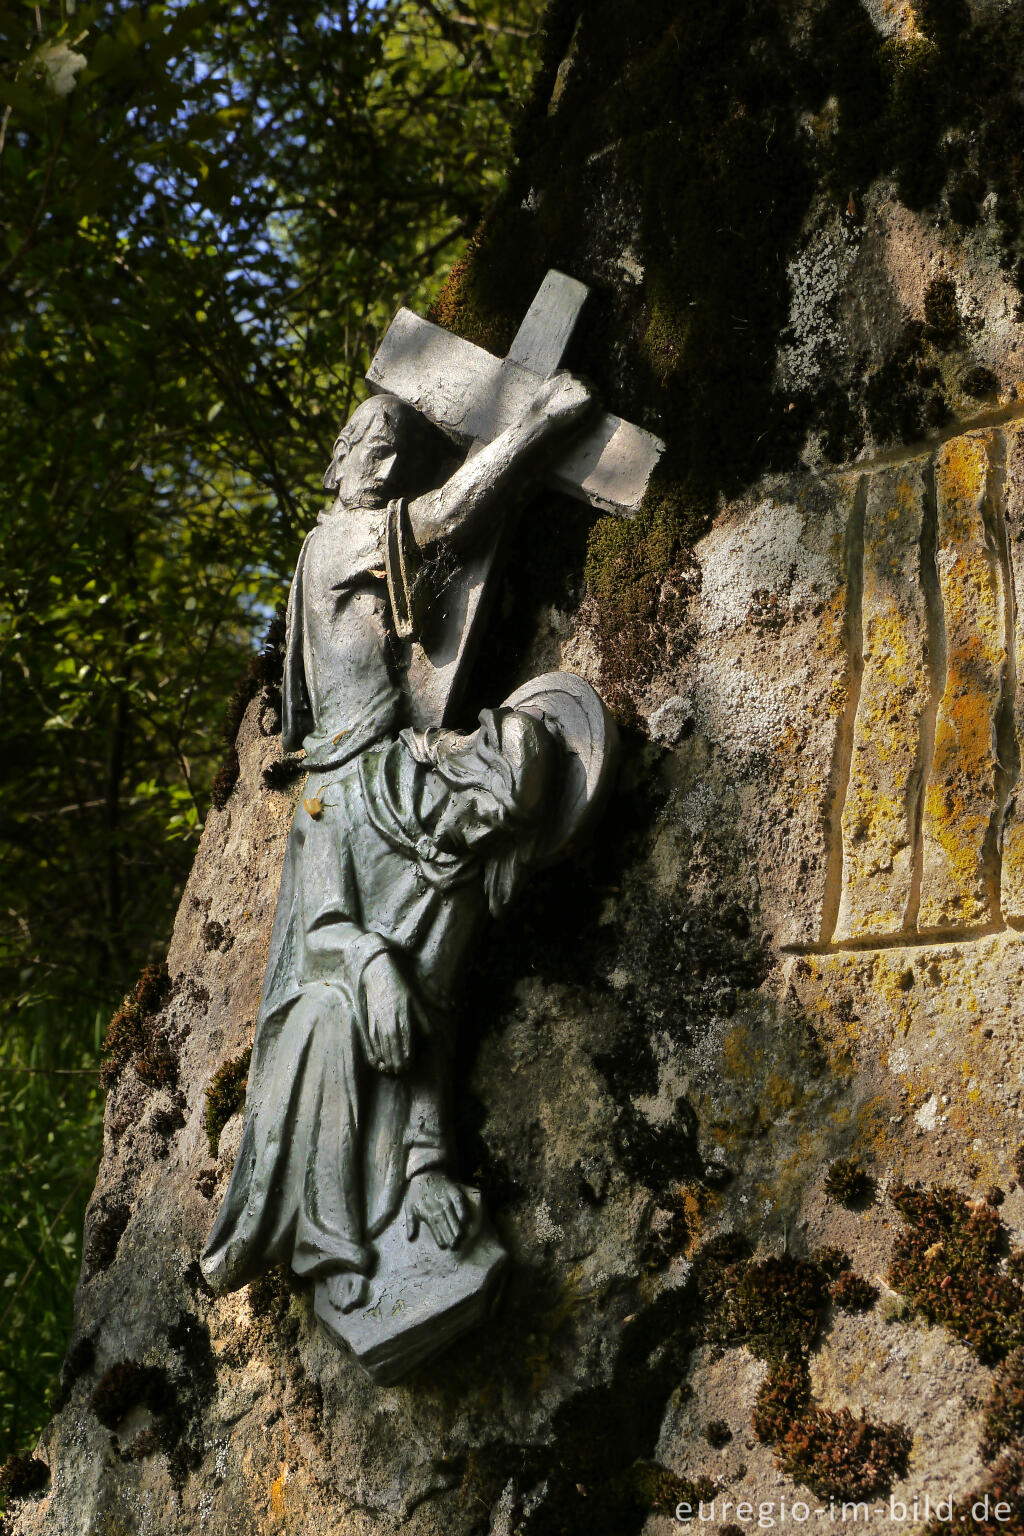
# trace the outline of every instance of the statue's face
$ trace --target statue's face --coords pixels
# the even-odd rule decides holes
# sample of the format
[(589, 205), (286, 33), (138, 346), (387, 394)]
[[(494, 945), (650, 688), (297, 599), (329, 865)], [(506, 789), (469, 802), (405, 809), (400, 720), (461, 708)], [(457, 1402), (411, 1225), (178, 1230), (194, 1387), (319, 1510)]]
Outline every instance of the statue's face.
[(395, 429), (382, 410), (363, 434), (348, 450), (341, 462), (338, 474), (338, 495), (341, 502), (350, 506), (383, 507), (394, 495), (398, 469), (398, 448)]

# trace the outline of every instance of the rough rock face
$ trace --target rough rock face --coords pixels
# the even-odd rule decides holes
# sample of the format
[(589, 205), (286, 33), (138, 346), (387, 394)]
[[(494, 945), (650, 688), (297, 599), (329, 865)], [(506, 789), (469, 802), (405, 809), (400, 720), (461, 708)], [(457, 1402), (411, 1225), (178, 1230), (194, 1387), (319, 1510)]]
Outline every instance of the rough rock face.
[(106, 1136), (61, 1403), (35, 1454), (51, 1473), (9, 1504), (18, 1533), (326, 1532), (469, 1536), (668, 1533), (678, 1504), (703, 1504), (704, 1528), (839, 1523), (842, 1502), (865, 1501), (874, 1528), (949, 1530), (941, 1501), (990, 1499), (986, 1530), (1024, 1529), (1024, 1002), (1024, 620), (1024, 405), (1021, 351), (1024, 274), (1024, 28), (1018, 8), (992, 4), (595, 4), (554, 8), (547, 57), (512, 188), (437, 304), (439, 317), (500, 352), (549, 263), (595, 285), (595, 317), (580, 355), (612, 406), (666, 436), (666, 475), (632, 526), (599, 521), (549, 496), (527, 510), (474, 692), (482, 704), (551, 665), (580, 670), (615, 703), (627, 746), (616, 796), (592, 843), (532, 885), (467, 977), (457, 1101), (464, 1169), (483, 1186), (515, 1265), (501, 1316), (401, 1386), (374, 1389), (318, 1330), (307, 1291), (278, 1274), (215, 1301), (196, 1267), (240, 1135), (239, 1105), (287, 827), (298, 784), (277, 787), (272, 689), (251, 701), (239, 737), (240, 778), (224, 809), (211, 812), (168, 955), (169, 989), (149, 977), (113, 1031)]

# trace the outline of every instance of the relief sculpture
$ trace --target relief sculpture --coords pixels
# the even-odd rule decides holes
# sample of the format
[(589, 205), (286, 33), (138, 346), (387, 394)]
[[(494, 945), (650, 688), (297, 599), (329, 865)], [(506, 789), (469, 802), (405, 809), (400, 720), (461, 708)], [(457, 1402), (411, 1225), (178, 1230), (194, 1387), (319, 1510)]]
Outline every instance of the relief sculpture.
[(615, 730), (597, 694), (582, 678), (558, 671), (530, 680), (465, 731), (451, 725), (497, 535), (509, 498), (540, 474), (572, 479), (577, 455), (576, 493), (607, 506), (615, 498), (597, 485), (616, 451), (586, 387), (550, 356), (553, 331), (563, 348), (587, 290), (552, 273), (538, 300), (549, 323), (527, 316), (518, 362), (485, 358), (507, 390), (491, 389), (488, 418), (476, 400), (471, 453), (439, 486), (431, 480), (438, 427), (452, 427), (423, 397), (451, 398), (458, 371), (450, 358), (418, 387), (419, 407), (389, 391), (362, 403), (338, 437), (324, 484), (334, 497), (301, 549), (289, 599), (282, 719), (283, 748), (303, 752), (308, 778), (290, 831), (256, 1032), (241, 1142), (225, 1197), (201, 1261), (213, 1288), (234, 1290), (278, 1262), (313, 1281), (315, 1314), (379, 1382), (395, 1380), (489, 1312), (508, 1258), (488, 1223), (480, 1194), (459, 1181), (449, 1117), (457, 984), (480, 921), (502, 913), (532, 870), (556, 857), (597, 809), (614, 764)]

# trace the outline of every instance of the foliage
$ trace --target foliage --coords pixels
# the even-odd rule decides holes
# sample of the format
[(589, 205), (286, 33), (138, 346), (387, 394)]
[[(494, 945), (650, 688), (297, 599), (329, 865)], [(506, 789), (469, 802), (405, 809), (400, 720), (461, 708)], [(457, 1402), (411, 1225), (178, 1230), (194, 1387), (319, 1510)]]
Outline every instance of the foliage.
[[(24, 1074), (26, 1064), (77, 1072), (95, 1066), (94, 1010), (108, 1012), (144, 963), (161, 958), (175, 901), (207, 811), (226, 699), (284, 590), (299, 541), (319, 506), (318, 477), (338, 424), (365, 389), (362, 372), (398, 303), (424, 306), (501, 180), (509, 113), (530, 69), (537, 0), (165, 0), (165, 4), (43, 2), (0, 8), (0, 485), (0, 689), (6, 726), (5, 773), (0, 789), (0, 989), (6, 1005), (1, 1079), (0, 1160), (34, 1172), (7, 1182), (0, 1269), (18, 1295), (0, 1400), (3, 1428), (20, 1444), (38, 1422), (63, 1339), (100, 1109), (95, 1078)], [(36, 1278), (18, 1290), (33, 1259)]]
[(26, 1446), (39, 1423), (46, 1396), (56, 1378), (70, 1329), (72, 1293), (79, 1269), (82, 1223), (94, 1176), (103, 1105), (97, 1067), (104, 1017), (100, 1011), (71, 1013), (51, 1005), (26, 1012), (0, 1037), (0, 1152), (5, 1166), (0, 1191), (0, 1333), (4, 1345), (0, 1381), (0, 1438), (12, 1451)]

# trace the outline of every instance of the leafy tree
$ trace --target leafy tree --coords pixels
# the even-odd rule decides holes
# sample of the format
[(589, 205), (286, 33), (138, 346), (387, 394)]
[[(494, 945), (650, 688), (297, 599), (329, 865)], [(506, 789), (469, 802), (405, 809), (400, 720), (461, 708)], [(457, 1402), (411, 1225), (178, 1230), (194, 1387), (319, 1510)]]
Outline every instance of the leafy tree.
[(0, 1392), (3, 1427), (20, 1438), (35, 1424), (65, 1315), (46, 1317), (24, 1276), (64, 1201), (57, 1237), (79, 1230), (98, 1104), (91, 1086), (74, 1099), (63, 1076), (95, 1066), (97, 1011), (109, 1010), (143, 962), (161, 949), (201, 825), (218, 759), (224, 703), (254, 641), (282, 596), (301, 536), (319, 506), (318, 475), (338, 425), (364, 391), (363, 372), (396, 305), (425, 303), (501, 180), (510, 114), (532, 64), (537, 0), (170, 0), (164, 4), (76, 6), (69, 0), (0, 11), (0, 485), (0, 690), (6, 734), (0, 800), (0, 969), (6, 1018), (0, 1050), (0, 1118), (9, 1156), (25, 1153), (30, 1122), (62, 1117), (68, 1169), (10, 1185), (20, 1196), (49, 1184), (17, 1243), (0, 1238), (0, 1280), (17, 1298), (6, 1327), (15, 1373)]

